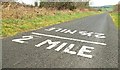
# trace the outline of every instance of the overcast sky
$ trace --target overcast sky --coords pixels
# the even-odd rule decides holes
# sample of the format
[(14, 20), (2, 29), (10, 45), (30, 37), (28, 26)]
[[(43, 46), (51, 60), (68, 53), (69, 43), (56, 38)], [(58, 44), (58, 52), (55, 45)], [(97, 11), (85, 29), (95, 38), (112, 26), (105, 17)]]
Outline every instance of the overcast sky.
[(113, 5), (117, 4), (120, 0), (91, 0), (90, 2), (90, 6), (100, 6), (109, 5)]
[[(120, 0), (91, 0), (90, 2), (90, 6), (100, 6), (109, 5), (113, 5), (117, 4)], [(34, 1), (38, 1), (36, 0), (20, 0), (18, 1), (22, 1), (27, 4), (33, 4)]]

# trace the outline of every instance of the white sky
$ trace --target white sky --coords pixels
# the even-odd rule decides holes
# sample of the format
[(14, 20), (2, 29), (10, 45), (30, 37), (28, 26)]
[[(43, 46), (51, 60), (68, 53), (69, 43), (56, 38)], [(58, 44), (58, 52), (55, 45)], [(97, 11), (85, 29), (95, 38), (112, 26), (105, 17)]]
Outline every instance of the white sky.
[(38, 0), (17, 0), (17, 2), (21, 3), (30, 4), (28, 5), (33, 5), (35, 1), (40, 1)]
[[(113, 5), (117, 4), (120, 0), (91, 0), (90, 2), (90, 6), (100, 6), (109, 5)], [(20, 2), (21, 1), (27, 4), (33, 4), (35, 2), (33, 1), (37, 1), (39, 0), (17, 0)]]
[(118, 3), (120, 0), (91, 0), (90, 2), (90, 6), (100, 6), (109, 5), (113, 5), (118, 4)]

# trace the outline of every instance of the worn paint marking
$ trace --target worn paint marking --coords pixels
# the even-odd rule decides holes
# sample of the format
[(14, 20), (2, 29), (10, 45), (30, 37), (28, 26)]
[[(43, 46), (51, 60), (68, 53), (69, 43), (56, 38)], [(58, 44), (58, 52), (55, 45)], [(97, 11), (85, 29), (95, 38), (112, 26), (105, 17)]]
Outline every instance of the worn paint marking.
[(62, 39), (69, 40), (82, 42), (86, 43), (95, 44), (102, 45), (106, 45), (108, 44), (98, 42), (90, 41), (77, 39), (65, 37), (58, 36), (45, 34), (40, 33), (32, 32), (32, 34), (37, 35), (49, 37)]

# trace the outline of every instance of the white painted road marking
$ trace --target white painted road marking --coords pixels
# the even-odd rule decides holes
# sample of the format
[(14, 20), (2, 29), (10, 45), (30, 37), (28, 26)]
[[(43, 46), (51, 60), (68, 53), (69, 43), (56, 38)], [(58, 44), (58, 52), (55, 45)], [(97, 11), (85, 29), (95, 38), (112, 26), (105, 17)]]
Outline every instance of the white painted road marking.
[[(75, 47), (75, 44), (71, 44), (70, 45), (66, 47), (66, 45), (69, 45), (66, 42), (61, 44), (61, 41), (52, 41), (53, 40), (48, 39), (44, 41), (39, 43), (39, 44), (35, 45), (36, 47), (41, 47), (46, 44), (50, 45), (46, 49), (49, 49), (49, 50), (53, 48), (57, 47), (55, 50), (55, 51), (60, 51), (61, 49), (64, 49), (63, 51), (64, 53), (69, 53), (69, 54), (77, 54), (78, 56), (87, 57), (87, 58), (92, 58), (94, 56), (90, 55), (91, 52), (91, 50), (94, 50), (94, 47), (89, 47), (89, 46), (83, 46), (80, 49), (78, 53), (75, 50), (72, 49)], [(61, 44), (60, 46), (59, 44)], [(59, 45), (59, 46), (58, 45)], [(65, 47), (66, 47), (66, 48)], [(65, 48), (65, 49), (64, 48)], [(88, 54), (89, 53), (89, 54)]]
[[(87, 53), (91, 53), (91, 51), (90, 50), (94, 50), (94, 47), (84, 46), (82, 46), (82, 47), (79, 51), (77, 55), (84, 56), (82, 57), (92, 58), (94, 56), (86, 54), (85, 55), (85, 51)], [(89, 50), (87, 49), (91, 49)]]
[(101, 39), (105, 39), (106, 38), (105, 34), (101, 33), (97, 33), (92, 31), (81, 30), (83, 31), (74, 30), (63, 28), (58, 28), (52, 27), (48, 29), (45, 29), (45, 31), (51, 31), (63, 33), (68, 34), (72, 34), (72, 35), (76, 33), (78, 33), (80, 35), (84, 36), (93, 37)]
[(33, 36), (22, 36), (22, 38), (18, 39), (13, 39), (12, 41), (20, 43), (26, 43), (28, 42), (24, 42), (31, 39), (33, 39)]
[(63, 47), (67, 45), (67, 43), (62, 43), (59, 47), (54, 50), (59, 51), (63, 48)]
[(76, 54), (76, 52), (75, 51), (71, 51), (70, 52), (71, 48), (72, 50), (75, 44), (70, 44), (66, 49), (65, 48), (63, 52), (71, 54)]
[(86, 43), (96, 44), (101, 45), (106, 45), (108, 44), (98, 42), (90, 41), (83, 40), (71, 38), (63, 37), (52, 35), (44, 34), (40, 33), (32, 32), (32, 34), (37, 35), (49, 37), (62, 39), (70, 40), (74, 41), (78, 41)]

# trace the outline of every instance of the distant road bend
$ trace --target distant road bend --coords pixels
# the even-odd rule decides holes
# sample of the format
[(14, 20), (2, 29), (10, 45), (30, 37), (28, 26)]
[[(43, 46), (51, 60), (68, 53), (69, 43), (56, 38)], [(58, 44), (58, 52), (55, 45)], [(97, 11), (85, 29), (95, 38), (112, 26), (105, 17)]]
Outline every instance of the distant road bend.
[(19, 34), (15, 36), (2, 39), (2, 50), (3, 50), (2, 54), (3, 68), (118, 68), (118, 32), (116, 27), (115, 27), (113, 22), (111, 18), (108, 13), (102, 13), (104, 14), (100, 14), (82, 18), (77, 19), (59, 24), (51, 26), (36, 30), (23, 33)]

